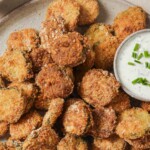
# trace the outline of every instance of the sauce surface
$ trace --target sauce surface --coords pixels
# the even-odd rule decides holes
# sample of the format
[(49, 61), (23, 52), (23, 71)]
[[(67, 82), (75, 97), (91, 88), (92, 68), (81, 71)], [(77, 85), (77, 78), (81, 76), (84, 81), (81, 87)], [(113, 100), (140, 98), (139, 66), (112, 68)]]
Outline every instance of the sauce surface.
[[(124, 90), (131, 96), (140, 100), (146, 101), (150, 101), (150, 86), (148, 85), (138, 84), (134, 84), (131, 82), (138, 78), (146, 78), (147, 81), (150, 82), (150, 68), (146, 68), (146, 64), (144, 63), (150, 63), (150, 57), (145, 58), (144, 53), (146, 50), (150, 55), (150, 29), (149, 32), (140, 32), (132, 36), (122, 45), (120, 50), (119, 50), (117, 55), (116, 58), (115, 66), (116, 66), (115, 74), (117, 74), (117, 78), (120, 82)], [(133, 52), (134, 52), (139, 56), (142, 52), (143, 56), (139, 61), (140, 63), (135, 62), (135, 58), (132, 57)], [(134, 50), (136, 44), (139, 44), (139, 49), (135, 52)], [(130, 65), (127, 63), (131, 62), (135, 65)]]

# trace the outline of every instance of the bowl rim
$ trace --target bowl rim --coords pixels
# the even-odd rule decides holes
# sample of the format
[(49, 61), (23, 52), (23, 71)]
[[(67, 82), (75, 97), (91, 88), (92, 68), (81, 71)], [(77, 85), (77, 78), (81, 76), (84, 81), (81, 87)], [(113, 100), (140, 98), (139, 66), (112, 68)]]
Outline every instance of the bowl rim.
[(131, 91), (129, 90), (122, 84), (121, 83), (119, 76), (118, 70), (117, 67), (117, 61), (119, 53), (124, 45), (132, 38), (138, 34), (148, 32), (150, 33), (150, 29), (143, 29), (139, 31), (138, 31), (134, 33), (133, 33), (126, 38), (119, 46), (117, 49), (116, 53), (115, 54), (113, 65), (113, 68), (114, 74), (117, 80), (121, 85), (122, 89), (129, 95), (133, 98), (134, 98), (141, 101), (150, 102), (150, 98), (148, 99), (143, 99), (142, 97), (138, 96)]

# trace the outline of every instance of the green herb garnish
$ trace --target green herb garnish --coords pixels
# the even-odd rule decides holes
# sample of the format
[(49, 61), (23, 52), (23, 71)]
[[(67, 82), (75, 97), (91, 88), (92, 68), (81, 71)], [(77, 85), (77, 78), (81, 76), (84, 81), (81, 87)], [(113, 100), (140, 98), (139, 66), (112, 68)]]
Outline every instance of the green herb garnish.
[(137, 63), (139, 64), (142, 64), (140, 61), (136, 60), (133, 61)]
[(144, 51), (144, 54), (145, 58), (149, 58), (150, 56), (149, 52), (148, 51)]
[(134, 49), (134, 51), (138, 51), (140, 47), (140, 44), (136, 43)]
[(143, 57), (143, 53), (140, 53), (137, 59), (139, 60)]
[(149, 69), (150, 69), (150, 63), (146, 62), (145, 63), (145, 67)]
[(134, 66), (136, 65), (132, 62), (128, 62), (128, 65)]
[(132, 53), (132, 57), (136, 59), (138, 55), (136, 54), (138, 53)]
[(138, 78), (132, 81), (132, 84), (135, 84), (133, 85), (137, 84), (141, 84), (146, 86), (150, 86), (150, 82), (145, 78), (140, 78), (142, 77)]

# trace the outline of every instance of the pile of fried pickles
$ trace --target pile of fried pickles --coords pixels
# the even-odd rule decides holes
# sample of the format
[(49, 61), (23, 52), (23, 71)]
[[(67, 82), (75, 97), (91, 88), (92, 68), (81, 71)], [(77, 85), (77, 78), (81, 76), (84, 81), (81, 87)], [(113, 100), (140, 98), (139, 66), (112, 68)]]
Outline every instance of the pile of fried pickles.
[[(97, 18), (102, 11), (98, 0), (55, 0), (49, 4), (39, 32), (31, 28), (19, 30), (10, 34), (7, 41), (7, 49), (4, 54), (0, 57), (0, 135), (1, 139), (6, 138), (6, 141), (0, 143), (0, 150), (131, 150), (141, 150), (150, 149), (150, 103), (142, 102), (133, 99), (122, 90), (119, 83), (112, 74), (114, 57), (116, 51), (121, 42), (129, 35), (139, 30), (146, 28), (147, 13), (141, 7), (136, 6), (131, 7), (118, 14), (111, 25), (100, 23), (96, 23)], [(85, 26), (88, 28), (84, 34), (78, 33)]]

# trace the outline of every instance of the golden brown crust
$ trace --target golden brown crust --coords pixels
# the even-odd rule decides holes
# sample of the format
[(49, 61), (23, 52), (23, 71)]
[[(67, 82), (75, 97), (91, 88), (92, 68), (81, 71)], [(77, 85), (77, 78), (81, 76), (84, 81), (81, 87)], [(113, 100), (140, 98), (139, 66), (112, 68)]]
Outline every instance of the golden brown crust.
[(30, 135), (28, 136), (23, 145), (23, 150), (30, 150), (45, 149), (56, 150), (56, 147), (59, 141), (59, 137), (58, 136), (53, 129), (51, 129), (48, 125), (47, 127), (45, 126), (43, 127), (42, 127), (36, 130), (32, 131)]
[(36, 48), (35, 50), (34, 48), (30, 54), (30, 57), (32, 61), (33, 65), (34, 72), (39, 72), (43, 66), (47, 65), (48, 64), (53, 62), (53, 61), (50, 54), (46, 49), (40, 48)]
[(0, 150), (7, 150), (6, 147), (6, 145), (4, 143), (0, 142)]
[(88, 150), (88, 148), (87, 144), (82, 138), (67, 134), (66, 134), (64, 138), (62, 138), (60, 142), (59, 142), (57, 146), (57, 150), (69, 150), (67, 149), (72, 150)]
[(63, 18), (59, 16), (58, 17), (52, 16), (50, 18), (42, 23), (42, 28), (40, 32), (41, 43), (41, 47), (48, 50), (50, 53), (51, 47), (51, 46), (54, 40), (65, 33), (66, 33), (65, 22)]
[(120, 113), (126, 110), (127, 108), (128, 110), (131, 106), (130, 103), (130, 99), (128, 95), (124, 92), (119, 92), (119, 95), (116, 96), (108, 106), (108, 107), (112, 107), (117, 113)]
[(94, 22), (98, 16), (100, 11), (98, 0), (76, 0), (80, 6), (81, 8), (80, 13), (79, 20), (78, 24), (81, 25), (86, 25), (90, 24)]
[(24, 112), (27, 104), (27, 102), (25, 98), (25, 97), (22, 92), (15, 88), (4, 88), (0, 89), (0, 121), (5, 121), (10, 123), (14, 123), (18, 121)]
[(32, 66), (32, 64), (30, 60), (29, 55), (25, 52), (15, 50), (11, 51), (12, 50), (8, 50), (3, 54), (4, 55), (0, 57), (0, 73), (1, 73), (3, 77), (5, 77), (9, 80), (11, 81), (22, 82), (29, 79), (33, 77)]
[[(48, 8), (46, 16), (46, 20), (49, 20), (53, 15), (57, 17), (60, 16), (65, 19), (65, 24), (67, 28), (69, 31), (73, 31), (76, 28), (78, 20), (80, 13), (80, 7), (78, 3), (76, 1), (72, 0), (57, 0), (50, 3), (50, 4)], [(71, 14), (70, 12), (71, 10)]]
[(124, 39), (129, 35), (132, 33), (142, 29), (146, 28), (146, 20), (147, 16), (143, 9), (141, 7), (135, 6), (133, 7), (131, 7), (124, 11), (118, 14), (114, 20), (114, 24), (113, 24), (116, 35), (123, 40)]
[(91, 112), (89, 107), (82, 101), (78, 101), (69, 106), (65, 113), (63, 117), (63, 125), (66, 132), (72, 134), (79, 135), (77, 136), (85, 134), (91, 127), (92, 125), (93, 127), (93, 120)]
[(142, 108), (147, 111), (150, 112), (150, 103), (148, 102), (142, 102), (141, 105)]
[(21, 139), (25, 139), (31, 132), (42, 125), (42, 117), (35, 111), (31, 111), (33, 112), (30, 112), (22, 117), (18, 122), (14, 124), (10, 124), (10, 134), (13, 139), (17, 140)]
[(83, 63), (86, 59), (86, 50), (88, 47), (87, 43), (87, 39), (77, 32), (70, 32), (67, 34), (65, 34), (60, 37), (59, 37), (54, 41), (51, 52), (51, 56), (54, 62), (61, 66), (65, 66), (74, 67), (78, 65)]
[(56, 98), (58, 99), (52, 99), (49, 106), (48, 110), (45, 115), (43, 119), (42, 125), (45, 126), (49, 126), (53, 127), (54, 124), (58, 118), (61, 114), (63, 110), (64, 100), (60, 98)]
[(80, 95), (85, 101), (91, 105), (96, 108), (98, 108), (102, 106), (104, 106), (111, 102), (114, 97), (118, 94), (118, 90), (120, 86), (120, 85), (112, 74), (106, 71), (99, 69), (93, 69), (89, 71), (88, 71), (83, 78), (78, 90)]
[(150, 130), (149, 121), (150, 123), (150, 116), (147, 111), (146, 111), (142, 109), (137, 107), (138, 108), (133, 108), (126, 110), (123, 112), (122, 113), (119, 119), (119, 120), (118, 124), (116, 128), (116, 132), (121, 138), (128, 139), (132, 139), (132, 140), (140, 138), (146, 135)]
[(61, 97), (59, 98), (65, 98), (71, 94), (73, 90), (74, 85), (73, 84), (72, 79), (67, 75), (65, 71), (62, 70), (64, 69), (60, 67), (55, 64), (50, 64), (46, 66), (40, 71), (40, 72), (37, 77), (36, 80), (37, 85), (40, 87), (44, 94), (44, 97), (46, 97), (50, 99)]
[(122, 139), (115, 135), (111, 136), (111, 137), (106, 139), (94, 138), (93, 149), (91, 150), (125, 150), (126, 146), (126, 142)]
[(2, 122), (4, 121), (0, 122), (0, 137), (4, 136), (7, 132), (9, 127), (9, 124), (6, 122)]
[(11, 33), (8, 39), (7, 43), (8, 49), (18, 50), (21, 51), (19, 50), (24, 51), (30, 51), (34, 48), (38, 47), (39, 43), (39, 37), (37, 31), (33, 29), (25, 29)]
[(0, 88), (4, 88), (5, 86), (5, 82), (4, 82), (2, 77), (0, 75)]
[(107, 138), (114, 133), (114, 130), (116, 126), (116, 120), (117, 118), (115, 112), (112, 108), (102, 108), (100, 109), (94, 109), (93, 112), (94, 125), (91, 131), (90, 131), (92, 136), (95, 137), (103, 138)]
[(7, 150), (22, 150), (22, 148), (23, 142), (22, 142), (19, 140), (15, 140), (10, 137), (7, 141), (6, 143), (7, 147)]

